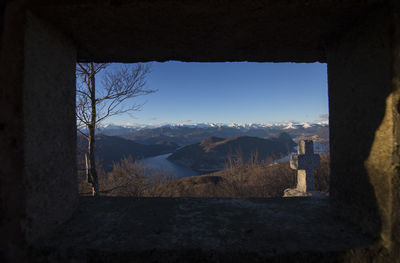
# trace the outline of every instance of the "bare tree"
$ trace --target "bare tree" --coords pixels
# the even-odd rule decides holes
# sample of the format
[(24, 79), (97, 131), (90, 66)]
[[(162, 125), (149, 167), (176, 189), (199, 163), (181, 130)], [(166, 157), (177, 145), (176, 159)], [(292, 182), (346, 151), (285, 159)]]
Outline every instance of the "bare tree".
[[(99, 185), (95, 162), (95, 132), (100, 122), (111, 116), (140, 110), (143, 104), (132, 103), (128, 106), (126, 105), (128, 100), (143, 95), (147, 95), (156, 91), (146, 88), (146, 77), (149, 72), (149, 67), (141, 64), (134, 66), (123, 66), (117, 70), (111, 71), (106, 70), (108, 64), (102, 63), (77, 63), (76, 72), (77, 77), (76, 102), (76, 113), (78, 132), (88, 140), (87, 176), (88, 181), (92, 186), (92, 192), (93, 196), (99, 195)], [(104, 76), (102, 79), (102, 89), (96, 89), (95, 77), (100, 71), (104, 71)]]

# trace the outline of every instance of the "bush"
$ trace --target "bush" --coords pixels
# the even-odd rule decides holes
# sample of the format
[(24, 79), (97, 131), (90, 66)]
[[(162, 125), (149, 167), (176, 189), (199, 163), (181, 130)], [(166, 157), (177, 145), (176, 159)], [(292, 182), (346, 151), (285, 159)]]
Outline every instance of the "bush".
[[(256, 197), (260, 198), (275, 197), (282, 197), (285, 189), (295, 187), (297, 179), (296, 174), (296, 170), (291, 169), (288, 162), (282, 163), (272, 163), (269, 161), (257, 161), (256, 155), (245, 164), (241, 158), (229, 158), (227, 162), (224, 170), (212, 174), (185, 178), (179, 180), (173, 175), (162, 169), (156, 170), (151, 170), (142, 163), (137, 161), (133, 161), (132, 158), (124, 158), (118, 163), (114, 164), (112, 172), (106, 173), (101, 167), (99, 163), (97, 167), (99, 176), (100, 190), (101, 195), (112, 196), (155, 197), (215, 197), (238, 198), (249, 198)], [(325, 193), (329, 192), (329, 156), (321, 156), (321, 167), (315, 171), (315, 186), (317, 190)], [(90, 185), (86, 182), (84, 173), (80, 172), (79, 190), (81, 194), (90, 194), (91, 190)]]
[[(96, 164), (97, 171), (99, 178), (99, 182), (100, 194), (104, 196), (128, 196), (133, 197), (158, 196), (154, 190), (158, 186), (170, 182), (176, 179), (173, 175), (161, 169), (158, 170), (150, 169), (145, 165), (137, 160), (133, 161), (132, 157), (128, 157), (126, 158), (122, 158), (119, 163), (114, 163), (112, 172), (107, 173), (103, 170), (100, 162)], [(81, 169), (78, 173), (79, 181), (78, 187), (80, 195), (91, 195), (91, 186), (88, 182), (87, 184), (85, 171)]]
[(112, 171), (108, 173), (106, 177), (99, 181), (100, 186), (100, 190), (103, 195), (116, 196), (126, 196), (137, 197), (142, 196), (147, 185), (147, 179), (145, 175), (145, 167), (137, 161), (133, 161), (131, 157), (124, 158), (118, 163), (114, 163)]
[(322, 155), (321, 158), (321, 164), (319, 169), (316, 169), (315, 174), (315, 189), (324, 193), (328, 193), (329, 191), (330, 177), (330, 159), (329, 155)]
[(241, 161), (234, 162), (228, 159), (226, 169), (222, 171), (222, 184), (224, 192), (224, 196), (228, 197), (239, 198), (262, 197), (279, 197), (283, 195), (283, 191), (287, 188), (294, 187), (296, 182), (296, 172), (290, 168), (288, 163), (280, 163), (272, 164), (267, 161), (258, 163), (257, 158), (250, 158), (249, 162), (245, 163)]

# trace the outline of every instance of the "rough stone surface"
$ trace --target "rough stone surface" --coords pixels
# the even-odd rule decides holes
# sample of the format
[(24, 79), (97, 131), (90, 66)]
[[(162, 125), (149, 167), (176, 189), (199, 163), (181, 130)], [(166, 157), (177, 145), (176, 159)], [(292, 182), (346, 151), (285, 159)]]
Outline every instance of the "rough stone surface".
[(0, 128), (0, 208), (0, 261), (5, 262), (7, 257), (22, 262), (25, 254), (25, 241), (23, 232), (21, 228), (20, 220), (24, 217), (25, 211), (25, 205), (24, 200), (26, 196), (23, 185), (23, 125), (23, 77), (24, 61), (23, 57), (24, 47), (24, 31), (25, 17), (23, 12), (19, 6), (15, 4), (10, 4), (5, 8), (0, 10), (2, 20), (2, 24), (0, 52)]
[(208, 0), (168, 0), (137, 1), (125, 0), (111, 1), (107, 0), (63, 1), (58, 2), (41, 0), (32, 9), (37, 15), (57, 26), (77, 43), (79, 60), (112, 61), (161, 61), (170, 60), (193, 61), (280, 61), (303, 62), (326, 61), (326, 47), (329, 42), (366, 12), (384, 4), (385, 0), (350, 0), (338, 2), (334, 0), (317, 0), (309, 1), (275, 0), (257, 1), (227, 0), (212, 1)]
[[(328, 69), (332, 171), (330, 200), (337, 214), (341, 214), (346, 220), (356, 222), (364, 232), (372, 234), (381, 246), (376, 249), (370, 248), (361, 251), (349, 249), (338, 258), (336, 252), (322, 251), (314, 253), (300, 252), (287, 261), (320, 262), (324, 260), (358, 262), (396, 262), (400, 257), (400, 148), (399, 85), (400, 59), (400, 2), (396, 0), (360, 0), (338, 1), (333, 0), (265, 1), (244, 1), (174, 0), (131, 1), (125, 0), (7, 0), (0, 3), (1, 64), (0, 73), (0, 144), (1, 234), (0, 261), (22, 261), (26, 247), (25, 231), (33, 226), (28, 223), (40, 218), (52, 228), (58, 217), (64, 221), (70, 213), (60, 208), (74, 208), (74, 198), (66, 197), (64, 204), (60, 199), (65, 189), (51, 186), (49, 178), (55, 177), (57, 183), (65, 182), (58, 175), (71, 175), (74, 165), (56, 171), (52, 162), (57, 165), (64, 156), (70, 165), (73, 148), (66, 143), (52, 146), (45, 137), (60, 139), (55, 133), (61, 131), (57, 127), (42, 135), (26, 117), (25, 105), (34, 110), (41, 109), (43, 97), (48, 96), (60, 104), (57, 109), (54, 102), (48, 107), (56, 110), (55, 114), (46, 110), (43, 117), (53, 121), (58, 117), (63, 118), (72, 107), (58, 97), (64, 93), (74, 94), (63, 84), (73, 80), (54, 73), (75, 59), (113, 62), (163, 61), (172, 59), (186, 61), (286, 61), (299, 62), (328, 61)], [(30, 26), (26, 19), (27, 9), (47, 24), (51, 24), (54, 30), (46, 29), (25, 39), (26, 29)], [(176, 253), (143, 253), (140, 260), (173, 261)], [(33, 196), (44, 209), (42, 218), (33, 208), (34, 202), (28, 203), (28, 196)], [(184, 255), (193, 257), (193, 261), (202, 262), (204, 254), (181, 250)], [(38, 85), (36, 81), (41, 80), (54, 84), (58, 78), (61, 87), (54, 86), (51, 93), (47, 84)], [(25, 60), (26, 42), (32, 49), (34, 60)], [(291, 241), (272, 238), (266, 247)], [(37, 167), (29, 166), (24, 157), (36, 159), (37, 154)], [(25, 103), (28, 92), (33, 92), (34, 104)], [(65, 44), (58, 36), (60, 32), (74, 44)], [(94, 251), (99, 259), (107, 258), (106, 252)], [(65, 51), (52, 53), (55, 57), (49, 58), (46, 49)], [(73, 124), (67, 125), (55, 120), (60, 127), (74, 129)], [(300, 221), (303, 226), (311, 222), (314, 227), (318, 222), (311, 220)], [(99, 226), (86, 225), (81, 234)], [(43, 72), (42, 62), (50, 61), (51, 65)], [(35, 150), (27, 144), (31, 142), (43, 147)], [(115, 218), (101, 226), (110, 229)], [(174, 210), (184, 218), (180, 222), (186, 220), (181, 208)], [(35, 128), (29, 136), (25, 124)], [(278, 206), (269, 217), (282, 212)], [(55, 191), (50, 193), (37, 194), (42, 189)], [(283, 211), (297, 211), (295, 206)], [(140, 234), (141, 229), (128, 224)], [(37, 234), (48, 232), (43, 227)], [(30, 76), (32, 86), (24, 78)], [(206, 259), (215, 255), (209, 251)], [(30, 88), (36, 86), (38, 95)], [(70, 51), (76, 47), (76, 56)], [(54, 219), (48, 214), (55, 211)], [(96, 238), (89, 234), (88, 241)], [(47, 170), (44, 161), (52, 168)], [(200, 243), (207, 247), (204, 238)], [(94, 220), (97, 215), (91, 209)], [(239, 216), (237, 220), (248, 220)], [(300, 243), (300, 249), (307, 249)], [(67, 112), (61, 112), (64, 106)], [(28, 171), (35, 171), (28, 176)]]
[[(116, 262), (122, 257), (126, 256), (135, 261), (142, 254), (151, 252), (154, 256), (165, 251), (172, 253), (180, 253), (184, 251), (199, 251), (210, 261), (215, 261), (212, 255), (241, 253), (250, 255), (255, 254), (261, 257), (278, 257), (300, 252), (321, 253), (340, 252), (370, 247), (374, 244), (369, 237), (360, 235), (356, 227), (337, 220), (331, 213), (327, 199), (298, 198), (284, 199), (206, 199), (184, 198), (146, 198), (142, 199), (126, 198), (103, 198), (96, 199), (88, 198), (81, 198), (80, 206), (73, 218), (57, 232), (37, 243), (35, 254), (40, 260), (44, 258), (60, 261), (85, 260), (88, 254), (93, 253), (102, 260)], [(178, 258), (177, 262), (183, 261)]]
[(74, 113), (75, 109), (75, 80), (74, 73), (76, 58), (76, 53), (73, 45), (62, 37), (61, 35), (32, 16), (28, 16), (27, 25), (25, 32), (24, 102), (24, 178), (26, 190), (26, 210), (27, 216), (24, 221), (25, 232), (28, 242), (52, 230), (69, 218), (76, 207), (78, 195), (77, 191), (75, 155), (76, 151), (76, 134)]
[(393, 33), (392, 44), (393, 77), (392, 75), (393, 95), (392, 100), (388, 108), (389, 112), (389, 116), (392, 116), (392, 120), (388, 119), (387, 122), (393, 121), (393, 152), (392, 159), (391, 172), (389, 178), (391, 186), (392, 211), (391, 216), (392, 227), (390, 228), (392, 241), (391, 247), (393, 256), (391, 257), (399, 259), (400, 257), (400, 179), (400, 149), (399, 145), (400, 139), (400, 25), (400, 1), (393, 1), (394, 5), (393, 7), (392, 24)]
[(389, 9), (379, 9), (374, 12), (367, 14), (352, 27), (339, 39), (331, 44), (328, 53), (329, 110), (330, 118), (331, 166), (331, 182), (330, 193), (332, 203), (337, 209), (338, 213), (362, 226), (364, 230), (374, 234), (386, 248), (391, 249), (394, 254), (399, 253), (400, 245), (398, 241), (399, 231), (397, 226), (400, 221), (392, 221), (393, 215), (399, 212), (399, 187), (398, 183), (399, 173), (399, 130), (399, 93), (398, 70), (394, 71), (394, 63), (399, 64), (398, 50), (399, 46), (398, 36), (393, 35), (394, 28), (399, 31), (399, 23), (395, 23)]
[(68, 219), (72, 214), (76, 207), (78, 199), (76, 175), (76, 160), (75, 97), (75, 74), (76, 52), (72, 43), (67, 41), (62, 35), (47, 25), (39, 21), (29, 14), (25, 32), (23, 113), (24, 117), (24, 185), (26, 193), (26, 216), (22, 222), (27, 240), (30, 242), (54, 229)]

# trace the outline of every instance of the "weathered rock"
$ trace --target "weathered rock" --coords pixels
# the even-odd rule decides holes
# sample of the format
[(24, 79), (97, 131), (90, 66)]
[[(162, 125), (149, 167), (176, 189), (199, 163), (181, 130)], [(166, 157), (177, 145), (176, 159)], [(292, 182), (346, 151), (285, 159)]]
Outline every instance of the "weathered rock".
[[(68, 262), (75, 261), (79, 262), (90, 254), (97, 258), (99, 262), (118, 262), (123, 256), (127, 262), (136, 262), (141, 255), (150, 253), (150, 258), (160, 256), (164, 253), (175, 255), (173, 262), (191, 262), (196, 260), (184, 260), (186, 251), (196, 251), (202, 258), (201, 262), (243, 262), (255, 253), (260, 258), (255, 262), (264, 262), (268, 258), (276, 258), (287, 257), (292, 260), (282, 262), (293, 262), (297, 253), (307, 253), (311, 255), (323, 251), (326, 253), (341, 252), (330, 256), (340, 261), (340, 254), (349, 251), (363, 250), (373, 245), (373, 241), (368, 236), (358, 233), (356, 228), (339, 220), (330, 212), (328, 200), (307, 198), (265, 198), (243, 199), (219, 198), (121, 198), (101, 197), (97, 199), (86, 197), (81, 199), (80, 206), (74, 217), (57, 232), (42, 240), (34, 246), (36, 253)], [(240, 253), (230, 260), (229, 255)], [(222, 257), (224, 260), (215, 260), (215, 256)], [(144, 262), (153, 261), (148, 258)]]

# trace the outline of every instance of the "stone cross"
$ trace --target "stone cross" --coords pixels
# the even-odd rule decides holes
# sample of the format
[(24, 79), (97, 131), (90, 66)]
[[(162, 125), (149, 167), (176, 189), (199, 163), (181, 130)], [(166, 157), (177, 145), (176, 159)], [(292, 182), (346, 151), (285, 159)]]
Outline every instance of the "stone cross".
[(314, 154), (313, 141), (311, 140), (300, 140), (298, 147), (298, 154), (291, 155), (290, 162), (290, 167), (297, 170), (297, 185), (296, 190), (303, 193), (307, 192), (314, 191), (314, 169), (319, 168), (320, 166), (320, 157), (318, 154)]

